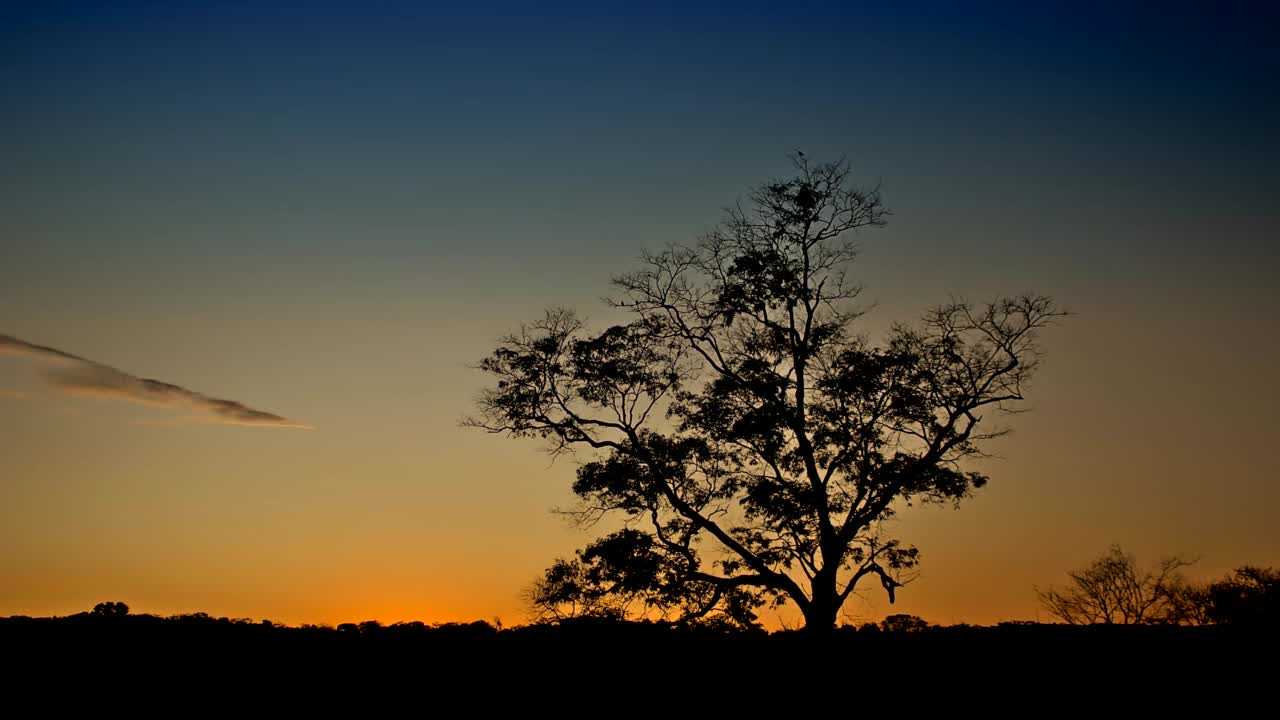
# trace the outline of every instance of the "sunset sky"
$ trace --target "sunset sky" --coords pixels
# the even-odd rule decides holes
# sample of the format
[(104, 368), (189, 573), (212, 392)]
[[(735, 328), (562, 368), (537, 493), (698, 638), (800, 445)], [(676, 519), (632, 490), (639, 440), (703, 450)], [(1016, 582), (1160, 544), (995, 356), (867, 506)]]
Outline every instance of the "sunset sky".
[(1034, 593), (1117, 542), (1147, 563), (1174, 552), (1201, 558), (1189, 574), (1209, 578), (1243, 564), (1280, 566), (1280, 421), (1280, 291), (1280, 112), (1275, 3), (736, 3), (717, 6), (581, 3), (479, 4), (444, 11), (420, 2), (7, 3), (0, 7), (0, 616), (70, 614), (111, 599), (154, 614), (193, 612), (300, 623), (525, 619), (520, 592), (544, 567), (592, 538), (548, 511), (571, 503), (572, 459), (550, 460), (540, 446), (458, 427), (487, 378), (470, 368), (501, 336), (556, 304), (605, 320), (609, 275), (634, 268), (642, 249), (695, 240), (755, 184), (790, 171), (786, 153), (848, 158), (859, 183), (878, 184), (893, 214), (887, 227), (864, 234), (857, 275), (878, 305), (863, 326), (873, 335), (955, 294), (976, 299), (1031, 290), (1053, 295), (1077, 315), (1043, 336), (1049, 355), (1030, 393), (1031, 407), (982, 467), (993, 480), (964, 506), (905, 512), (896, 529), (924, 553), (920, 576), (890, 607), (877, 589), (845, 609), (858, 622), (906, 611), (941, 624), (1043, 618)]

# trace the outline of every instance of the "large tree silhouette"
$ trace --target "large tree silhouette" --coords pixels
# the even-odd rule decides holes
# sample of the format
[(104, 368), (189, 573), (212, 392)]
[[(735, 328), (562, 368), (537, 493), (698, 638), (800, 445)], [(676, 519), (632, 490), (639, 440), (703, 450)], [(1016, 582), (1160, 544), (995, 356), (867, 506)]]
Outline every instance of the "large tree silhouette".
[(617, 515), (622, 527), (550, 568), (529, 597), (546, 616), (588, 615), (754, 623), (760, 606), (793, 602), (814, 631), (833, 629), (841, 607), (863, 580), (878, 581), (891, 599), (919, 558), (917, 549), (883, 533), (882, 524), (899, 506), (916, 502), (958, 503), (987, 480), (963, 462), (981, 453), (981, 444), (1004, 430), (990, 427), (989, 415), (1016, 409), (1040, 356), (1035, 332), (1064, 314), (1046, 296), (1005, 297), (979, 307), (957, 299), (932, 309), (915, 326), (897, 325), (878, 346), (859, 333), (859, 287), (848, 278), (857, 232), (883, 225), (887, 214), (877, 191), (853, 187), (845, 162), (816, 164), (796, 153), (794, 176), (765, 183), (699, 243), (644, 255), (640, 270), (615, 277), (613, 307), (630, 313), (631, 321), (594, 333), (570, 310), (555, 308), (502, 341), (479, 365), (493, 380), (467, 424), (498, 433), (546, 438), (553, 454), (583, 448), (573, 490), (580, 499), (579, 518), (589, 521)]

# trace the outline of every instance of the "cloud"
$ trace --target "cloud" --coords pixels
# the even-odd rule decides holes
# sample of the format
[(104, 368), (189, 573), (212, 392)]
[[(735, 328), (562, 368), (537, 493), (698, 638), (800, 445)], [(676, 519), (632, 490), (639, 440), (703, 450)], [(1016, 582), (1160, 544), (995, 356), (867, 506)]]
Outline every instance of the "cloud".
[(175, 384), (133, 376), (118, 369), (49, 347), (30, 343), (11, 336), (0, 334), (0, 354), (23, 355), (46, 364), (43, 374), (50, 385), (69, 395), (116, 399), (149, 405), (190, 408), (196, 412), (199, 419), (217, 424), (311, 429), (310, 427), (269, 412), (255, 409), (237, 401), (210, 397)]

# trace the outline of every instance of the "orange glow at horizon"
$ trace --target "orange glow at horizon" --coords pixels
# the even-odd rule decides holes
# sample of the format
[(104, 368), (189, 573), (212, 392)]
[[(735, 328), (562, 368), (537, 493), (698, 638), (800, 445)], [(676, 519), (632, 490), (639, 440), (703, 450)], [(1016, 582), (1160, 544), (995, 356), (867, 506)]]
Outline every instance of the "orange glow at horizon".
[[(103, 601), (124, 601), (138, 612), (169, 614), (196, 612), (297, 624), (493, 621), (515, 626), (528, 620), (520, 593), (555, 557), (569, 555), (592, 537), (547, 511), (571, 505), (572, 458), (551, 462), (534, 441), (513, 441), (457, 427), (480, 382), (465, 365), (513, 323), (505, 309), (458, 327), (448, 348), (388, 330), (379, 340), (386, 353), (370, 358), (338, 351), (299, 382), (291, 353), (319, 346), (330, 333), (358, 332), (370, 309), (330, 317), (336, 327), (294, 336), (294, 345), (259, 354), (245, 394), (314, 420), (319, 430), (298, 434), (225, 426), (156, 426), (150, 407), (80, 401), (48, 391), (21, 362), (0, 361), (0, 385), (24, 397), (0, 399), (0, 431), (6, 442), (0, 569), (0, 615), (75, 614)], [(1231, 392), (1183, 387), (1177, 396), (1165, 392), (1189, 371), (1217, 361), (1227, 339), (1257, 319), (1236, 309), (1233, 324), (1199, 325), (1195, 318), (1215, 318), (1210, 308), (1188, 309), (1178, 319), (1134, 333), (1107, 318), (1106, 308), (1075, 302), (1080, 317), (1047, 337), (1048, 364), (1032, 392), (1033, 411), (1009, 419), (1014, 432), (994, 448), (1001, 457), (983, 464), (993, 482), (959, 508), (913, 508), (894, 521), (895, 532), (924, 552), (920, 575), (891, 606), (872, 583), (846, 606), (843, 621), (861, 623), (901, 611), (944, 624), (1042, 618), (1032, 588), (1056, 583), (1114, 541), (1149, 562), (1166, 553), (1201, 555), (1188, 576), (1214, 578), (1243, 563), (1270, 565), (1280, 550), (1268, 509), (1280, 501), (1276, 488), (1238, 489), (1256, 500), (1243, 506), (1220, 486), (1169, 479), (1215, 476), (1247, 482), (1251, 461), (1246, 454), (1224, 457), (1196, 452), (1207, 441), (1242, 447), (1265, 447), (1267, 404), (1236, 406)], [(219, 359), (192, 335), (194, 370), (178, 372), (182, 352), (148, 372), (173, 378), (222, 372)], [(266, 315), (257, 320), (264, 337), (295, 318)], [(795, 623), (785, 610), (760, 614), (770, 628)], [(1156, 364), (1149, 354), (1174, 345), (1192, 349)], [(1201, 338), (1222, 338), (1195, 348), (1180, 340), (1194, 325)], [(1180, 412), (1188, 398), (1198, 403), (1201, 421)], [(373, 362), (371, 370), (354, 377), (348, 370), (355, 362)], [(1229, 413), (1240, 421), (1231, 427), (1210, 421)], [(323, 378), (331, 387), (323, 396), (309, 391)], [(1244, 371), (1221, 382), (1248, 382)]]

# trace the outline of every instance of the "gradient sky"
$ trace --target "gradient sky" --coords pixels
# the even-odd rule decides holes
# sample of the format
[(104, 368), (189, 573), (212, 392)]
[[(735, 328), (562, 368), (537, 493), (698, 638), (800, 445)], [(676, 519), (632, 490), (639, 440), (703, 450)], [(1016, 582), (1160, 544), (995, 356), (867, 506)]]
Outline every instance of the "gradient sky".
[[(1017, 417), (985, 467), (993, 482), (960, 510), (936, 508), (904, 514), (898, 530), (923, 550), (922, 574), (891, 609), (876, 592), (845, 609), (859, 621), (907, 611), (941, 623), (1037, 618), (1035, 593), (1117, 541), (1145, 561), (1174, 552), (1202, 557), (1191, 574), (1210, 578), (1242, 564), (1280, 565), (1278, 433), (1280, 157), (1276, 3), (981, 3), (867, 4), (782, 3), (606, 10), (599, 3), (490, 4), (442, 11), (417, 2), (296, 3), (41, 2), (0, 6), (0, 333), (87, 359), (120, 373), (112, 390), (42, 380), (54, 358), (31, 351), (0, 353), (0, 614), (69, 614), (110, 599), (156, 614), (198, 611), (287, 622), (524, 619), (520, 590), (549, 563), (590, 539), (547, 511), (571, 502), (572, 461), (551, 462), (538, 446), (457, 427), (486, 378), (469, 368), (506, 332), (557, 303), (601, 319), (609, 275), (632, 268), (641, 249), (694, 240), (755, 183), (788, 172), (787, 152), (848, 157), (860, 182), (879, 184), (894, 214), (887, 228), (866, 234), (859, 274), (879, 308), (866, 320), (873, 333), (955, 293), (977, 298), (1029, 289), (1054, 295), (1079, 314), (1044, 338), (1050, 354), (1031, 393), (1033, 412)], [(313, 430), (225, 423), (209, 400), (230, 399)], [(171, 382), (192, 395), (140, 396), (139, 377)]]

